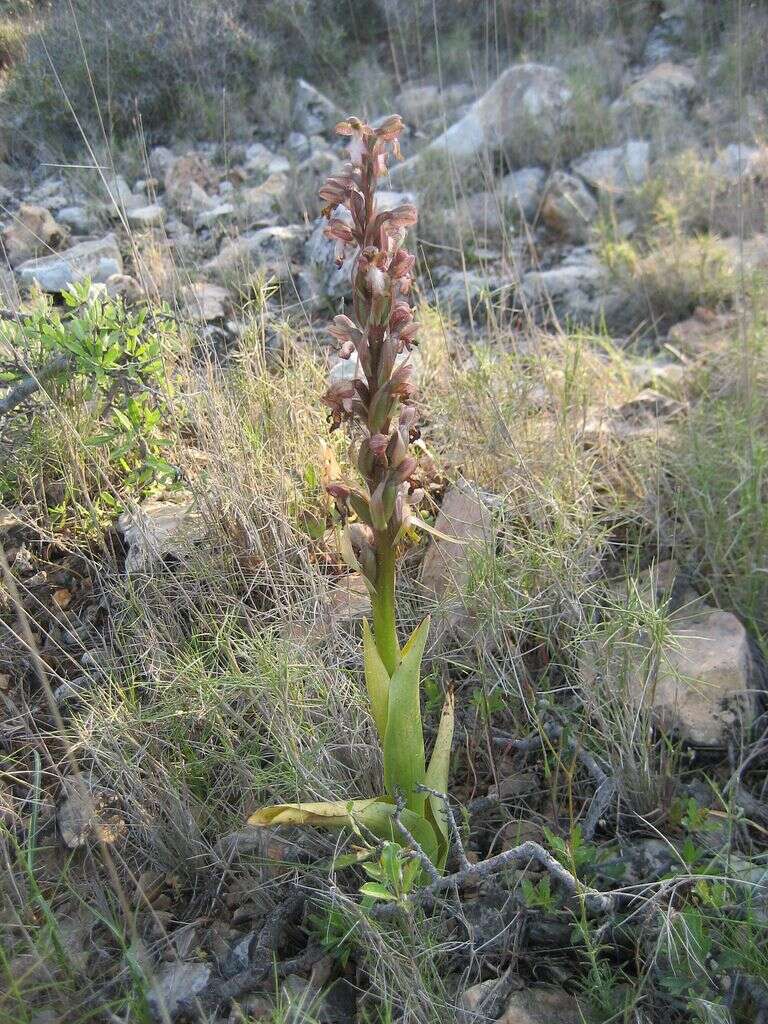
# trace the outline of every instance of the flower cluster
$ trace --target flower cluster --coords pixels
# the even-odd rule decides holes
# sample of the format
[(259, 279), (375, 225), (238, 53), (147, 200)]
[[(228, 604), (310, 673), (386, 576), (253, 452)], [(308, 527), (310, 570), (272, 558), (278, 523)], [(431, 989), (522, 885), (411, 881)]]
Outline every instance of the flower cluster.
[(324, 397), (334, 429), (344, 421), (355, 421), (362, 435), (353, 457), (366, 485), (363, 489), (336, 482), (328, 488), (343, 515), (352, 508), (360, 521), (370, 528), (372, 541), (359, 552), (359, 566), (374, 589), (377, 583), (377, 550), (393, 547), (410, 519), (410, 508), (421, 495), (410, 493), (409, 479), (417, 465), (408, 447), (417, 434), (411, 363), (397, 356), (412, 349), (418, 329), (408, 297), (415, 257), (402, 247), (408, 230), (418, 220), (415, 205), (406, 203), (378, 212), (375, 191), (378, 179), (386, 172), (388, 154), (400, 157), (398, 139), (405, 125), (399, 115), (391, 115), (374, 127), (352, 117), (336, 126), (337, 134), (349, 137), (349, 161), (338, 175), (330, 177), (318, 193), (327, 205), (322, 212), (329, 222), (324, 232), (335, 244), (337, 266), (352, 258), (352, 316), (337, 315), (328, 329), (345, 360), (357, 353), (358, 371), (352, 378), (334, 382)]

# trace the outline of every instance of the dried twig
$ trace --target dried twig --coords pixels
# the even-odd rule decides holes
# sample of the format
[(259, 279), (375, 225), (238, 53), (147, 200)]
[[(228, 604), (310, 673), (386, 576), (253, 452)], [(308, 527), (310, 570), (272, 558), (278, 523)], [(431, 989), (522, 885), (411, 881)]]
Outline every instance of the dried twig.
[(0, 401), (0, 415), (6, 415), (42, 388), (45, 383), (58, 374), (66, 370), (71, 364), (71, 356), (62, 354), (49, 361), (49, 362), (40, 369), (23, 380), (4, 397)]
[(440, 875), (431, 859), (418, 842), (403, 823), (401, 819), (402, 812), (405, 808), (405, 802), (401, 794), (398, 793), (396, 804), (396, 810), (393, 816), (393, 821), (401, 835), (407, 841), (424, 870), (430, 878), (433, 884), (440, 880)]
[[(594, 756), (587, 751), (575, 738), (566, 735), (564, 739), (567, 749), (571, 751), (596, 785), (596, 789), (588, 811), (581, 826), (583, 838), (590, 842), (600, 821), (616, 794), (616, 783), (606, 772)], [(520, 751), (530, 751), (540, 749), (544, 744), (544, 739), (557, 740), (563, 739), (564, 728), (556, 722), (547, 722), (543, 728), (544, 735), (536, 734), (518, 740), (494, 729), (493, 740), (497, 745)]]
[(286, 901), (274, 908), (267, 918), (249, 954), (251, 962), (248, 967), (227, 979), (213, 978), (200, 993), (182, 1001), (177, 1005), (174, 1016), (178, 1019), (188, 1017), (194, 1018), (253, 991), (272, 973), (282, 976), (306, 969), (324, 956), (322, 947), (311, 945), (299, 956), (275, 964), (275, 955), (285, 929), (298, 918), (303, 910), (305, 902), (304, 894), (297, 892)]
[[(610, 913), (614, 907), (614, 899), (612, 895), (597, 891), (583, 885), (547, 851), (537, 843), (529, 841), (478, 863), (441, 877), (436, 881), (412, 894), (408, 900), (414, 905), (428, 904), (437, 895), (451, 889), (459, 890), (515, 866), (536, 863), (560, 883), (569, 895), (583, 898), (588, 911), (598, 914)], [(389, 917), (396, 913), (400, 907), (396, 902), (376, 908), (376, 916)]]
[(459, 863), (461, 870), (471, 870), (473, 865), (468, 859), (466, 854), (458, 825), (447, 795), (426, 786), (418, 786), (417, 790), (438, 798), (442, 802), (451, 842), (451, 848)]

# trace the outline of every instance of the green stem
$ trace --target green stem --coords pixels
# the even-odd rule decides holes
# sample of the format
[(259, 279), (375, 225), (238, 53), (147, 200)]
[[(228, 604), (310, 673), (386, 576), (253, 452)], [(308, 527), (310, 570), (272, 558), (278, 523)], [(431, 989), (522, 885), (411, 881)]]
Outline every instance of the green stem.
[(396, 631), (395, 610), (395, 552), (387, 531), (380, 531), (376, 536), (377, 566), (376, 595), (372, 603), (375, 642), (380, 658), (391, 677), (400, 661), (400, 649)]

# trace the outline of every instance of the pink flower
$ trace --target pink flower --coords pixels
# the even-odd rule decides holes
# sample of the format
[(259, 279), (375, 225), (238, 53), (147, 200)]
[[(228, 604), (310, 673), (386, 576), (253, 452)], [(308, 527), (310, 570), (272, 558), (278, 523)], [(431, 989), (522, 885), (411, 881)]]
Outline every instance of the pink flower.
[(325, 229), (324, 233), (326, 237), (335, 241), (335, 260), (337, 267), (341, 267), (344, 260), (356, 243), (356, 239), (352, 229), (346, 221), (339, 217), (334, 216), (330, 220), (328, 225)]
[(412, 320), (413, 316), (411, 308), (407, 303), (399, 301), (394, 304), (389, 320), (389, 327), (391, 331), (398, 332), (407, 324)]
[(394, 372), (387, 386), (392, 399), (399, 399), (404, 403), (409, 402), (415, 395), (417, 390), (415, 384), (411, 381), (412, 367), (409, 363), (405, 363)]
[(350, 318), (343, 314), (338, 314), (334, 319), (327, 329), (328, 333), (339, 341), (343, 343), (350, 341), (357, 335), (361, 333), (359, 329)]
[(322, 398), (323, 403), (331, 409), (331, 419), (335, 429), (345, 419), (351, 418), (355, 402), (357, 398), (357, 389), (354, 381), (345, 379), (332, 383)]
[(390, 439), (387, 435), (380, 433), (375, 433), (370, 435), (367, 442), (370, 450), (376, 459), (380, 461), (385, 457)]
[(415, 263), (415, 256), (402, 249), (398, 249), (392, 259), (389, 270), (391, 277), (395, 279), (403, 278), (410, 275), (412, 269)]
[(351, 162), (355, 166), (362, 166), (364, 157), (367, 152), (367, 139), (374, 134), (370, 126), (362, 122), (357, 117), (350, 117), (345, 121), (338, 123), (335, 129), (337, 134), (350, 137), (349, 152)]
[(329, 177), (319, 191), (318, 195), (329, 204), (329, 208), (332, 209), (340, 205), (345, 205), (349, 200), (352, 193), (356, 188), (355, 180), (350, 176), (342, 175)]

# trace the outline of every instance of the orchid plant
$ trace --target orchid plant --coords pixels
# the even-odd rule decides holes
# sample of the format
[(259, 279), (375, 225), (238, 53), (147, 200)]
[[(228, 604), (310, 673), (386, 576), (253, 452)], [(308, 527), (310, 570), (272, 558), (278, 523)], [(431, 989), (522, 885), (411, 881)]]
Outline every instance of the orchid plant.
[(407, 202), (379, 212), (375, 186), (386, 172), (389, 153), (401, 159), (398, 140), (404, 126), (401, 116), (391, 115), (373, 127), (353, 117), (336, 125), (336, 133), (349, 138), (349, 163), (319, 189), (328, 223), (324, 234), (335, 243), (337, 267), (352, 259), (352, 315), (337, 315), (329, 328), (344, 360), (356, 356), (356, 372), (330, 386), (322, 401), (330, 408), (332, 430), (347, 422), (354, 428), (353, 458), (362, 479), (362, 487), (338, 481), (327, 486), (343, 523), (341, 553), (347, 565), (363, 577), (371, 597), (373, 626), (363, 622), (364, 673), (372, 715), (382, 746), (385, 794), (372, 799), (325, 803), (283, 804), (259, 809), (249, 820), (256, 827), (290, 824), (353, 829), (425, 854), (438, 870), (444, 869), (449, 839), (444, 807), (439, 795), (446, 793), (454, 718), (452, 693), (446, 698), (430, 760), (426, 762), (420, 700), (420, 671), (430, 623), (426, 618), (401, 648), (396, 625), (395, 577), (397, 552), (410, 525), (423, 525), (412, 510), (423, 495), (410, 482), (417, 464), (410, 447), (418, 435), (410, 355), (418, 329), (409, 300), (414, 256), (403, 247), (407, 231), (417, 221), (417, 209)]

